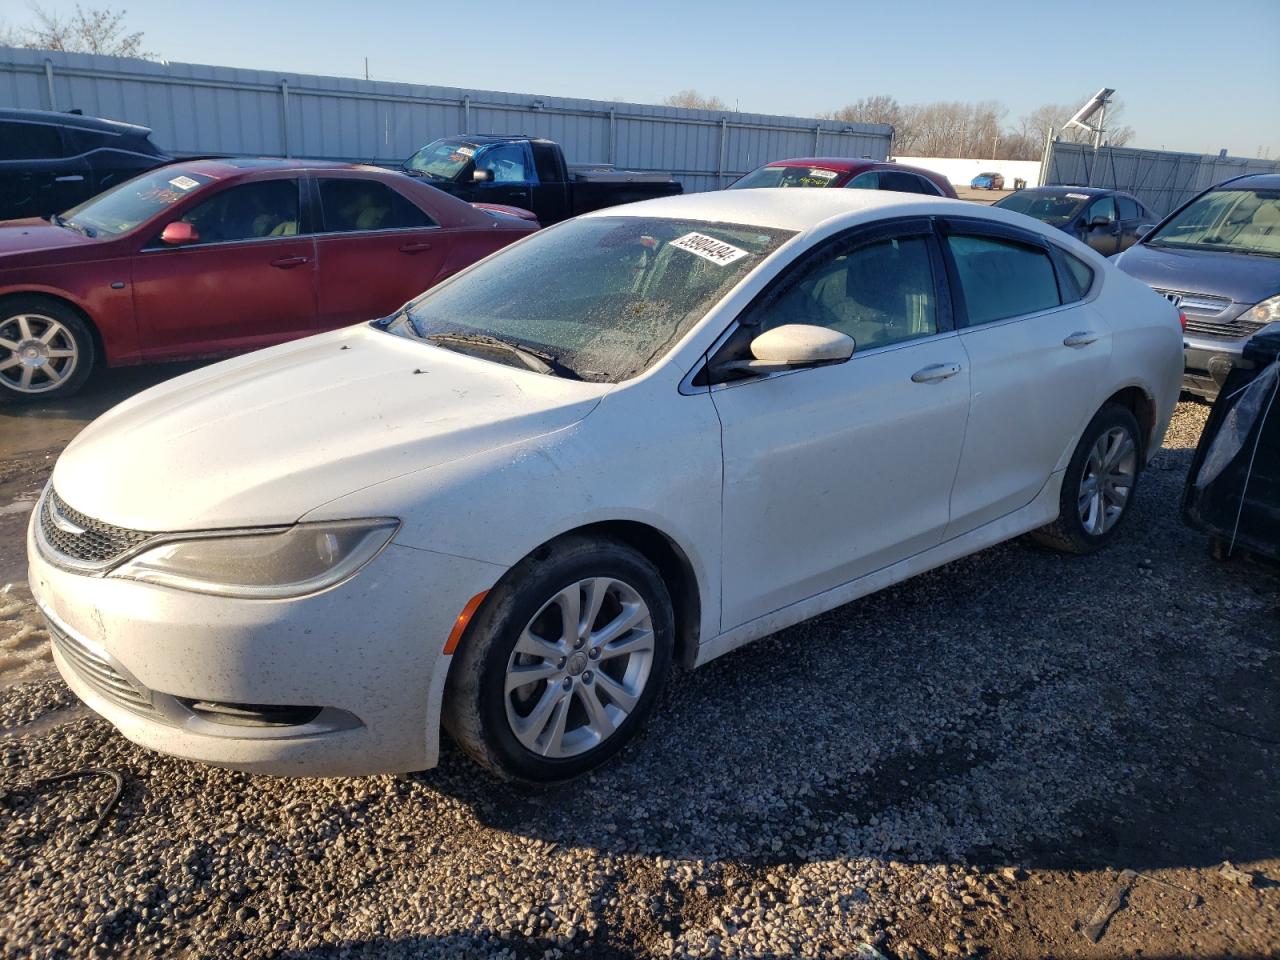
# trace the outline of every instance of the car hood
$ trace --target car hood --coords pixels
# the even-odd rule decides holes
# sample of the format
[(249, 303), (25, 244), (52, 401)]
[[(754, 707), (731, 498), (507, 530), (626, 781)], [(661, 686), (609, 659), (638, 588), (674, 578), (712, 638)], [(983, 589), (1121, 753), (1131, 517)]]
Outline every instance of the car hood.
[(145, 391), (96, 419), (67, 447), (56, 465), (52, 483), (66, 504), (94, 518), (131, 529), (162, 532), (290, 523), (323, 503), (375, 483), (565, 428), (588, 414), (611, 386), (566, 380), (471, 357), (359, 325), (206, 367)]
[(0, 221), (0, 256), (16, 253), (27, 253), (35, 251), (91, 244), (96, 241), (72, 229), (59, 227), (38, 218)]
[(1280, 293), (1280, 259), (1267, 257), (1200, 250), (1179, 250), (1136, 244), (1114, 261), (1126, 273), (1155, 287), (1227, 297), (1239, 303), (1253, 304)]

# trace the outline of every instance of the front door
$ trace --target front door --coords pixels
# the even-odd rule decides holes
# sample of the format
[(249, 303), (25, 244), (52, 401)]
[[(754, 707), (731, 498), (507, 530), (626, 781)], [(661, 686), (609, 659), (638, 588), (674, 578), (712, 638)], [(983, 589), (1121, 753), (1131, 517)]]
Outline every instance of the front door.
[(197, 239), (180, 247), (167, 247), (157, 236), (149, 239), (133, 261), (134, 303), (145, 357), (152, 359), (239, 352), (307, 335), (316, 330), (315, 248), (311, 234), (299, 235), (303, 223), (297, 177), (258, 180), (221, 189), (180, 218), (194, 227)]
[(385, 316), (435, 283), (446, 261), (452, 231), (442, 229), (421, 209), (382, 181), (360, 177), (327, 177), (317, 180), (323, 226), (316, 240), (318, 262), (319, 329), (328, 329)]
[(956, 224), (947, 242), (958, 280), (957, 311), (961, 323), (960, 338), (971, 370), (972, 399), (964, 447), (951, 500), (951, 522), (946, 537), (956, 537), (1031, 503), (1072, 447), (1075, 438), (1096, 409), (1111, 346), (1111, 332), (1098, 312), (1080, 297), (1073, 284), (1060, 283), (1053, 258), (1044, 243), (1019, 231), (991, 230), (971, 224)]
[(843, 331), (856, 341), (850, 361), (713, 387), (712, 397), (722, 424), (723, 479), (723, 629), (729, 629), (837, 586), (939, 544), (949, 520), (949, 498), (962, 445), (969, 402), (969, 378), (963, 350), (951, 326), (938, 252), (926, 221), (838, 240), (805, 262), (744, 316), (737, 340), (786, 323), (815, 323)]
[(474, 200), (518, 207), (532, 210), (532, 187), (536, 180), (532, 159), (527, 143), (518, 141), (492, 144), (481, 148), (475, 159), (475, 171), (486, 171), (489, 177), (487, 181), (478, 184)]

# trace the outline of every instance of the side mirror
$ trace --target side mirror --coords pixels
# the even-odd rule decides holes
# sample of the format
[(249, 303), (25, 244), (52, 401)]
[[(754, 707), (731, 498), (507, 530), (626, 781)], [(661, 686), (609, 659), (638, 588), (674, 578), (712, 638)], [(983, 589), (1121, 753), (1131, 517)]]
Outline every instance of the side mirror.
[(177, 246), (195, 243), (199, 241), (199, 234), (195, 226), (191, 223), (183, 221), (175, 221), (168, 224), (163, 230), (160, 236), (162, 242), (171, 246)]
[(1146, 236), (1151, 232), (1155, 225), (1150, 223), (1146, 224), (1140, 224), (1136, 229), (1136, 237), (1140, 239)]
[(493, 174), (491, 170), (485, 169), (477, 169), (473, 171), (472, 178), (473, 182), (481, 183), (493, 181)]
[(1113, 221), (1104, 215), (1095, 215), (1089, 222), (1089, 227), (1104, 227), (1109, 226)]
[(765, 373), (848, 361), (855, 349), (855, 341), (846, 334), (822, 326), (803, 324), (786, 324), (760, 334), (751, 341), (750, 350), (754, 359), (725, 362), (714, 367), (713, 375), (734, 371)]

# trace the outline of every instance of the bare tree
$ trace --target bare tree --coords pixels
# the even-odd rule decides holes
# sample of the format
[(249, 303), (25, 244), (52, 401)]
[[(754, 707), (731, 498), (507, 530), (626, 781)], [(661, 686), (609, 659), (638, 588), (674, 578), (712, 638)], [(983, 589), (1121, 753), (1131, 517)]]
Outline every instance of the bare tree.
[(693, 89), (684, 89), (673, 95), (669, 96), (662, 101), (664, 105), (689, 109), (698, 109), (723, 111), (730, 109), (727, 103), (715, 96), (705, 97)]
[(143, 32), (128, 32), (124, 22), (127, 11), (93, 7), (86, 8), (77, 4), (72, 14), (65, 16), (38, 6), (33, 8), (34, 23), (15, 32), (22, 46), (70, 52), (78, 52), (150, 59), (153, 55), (142, 49)]

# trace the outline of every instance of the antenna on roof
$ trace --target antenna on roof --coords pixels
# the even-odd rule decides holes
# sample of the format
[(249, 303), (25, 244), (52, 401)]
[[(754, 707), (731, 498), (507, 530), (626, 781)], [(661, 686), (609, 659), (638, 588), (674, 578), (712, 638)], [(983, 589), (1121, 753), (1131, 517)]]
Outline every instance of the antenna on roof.
[[(1064, 124), (1064, 129), (1068, 127), (1077, 127), (1091, 133), (1093, 138), (1093, 146), (1096, 151), (1100, 147), (1105, 129), (1105, 121), (1106, 107), (1115, 92), (1114, 88), (1107, 88), (1103, 87), (1093, 96)], [(1099, 117), (1096, 125), (1090, 122), (1096, 113)]]

